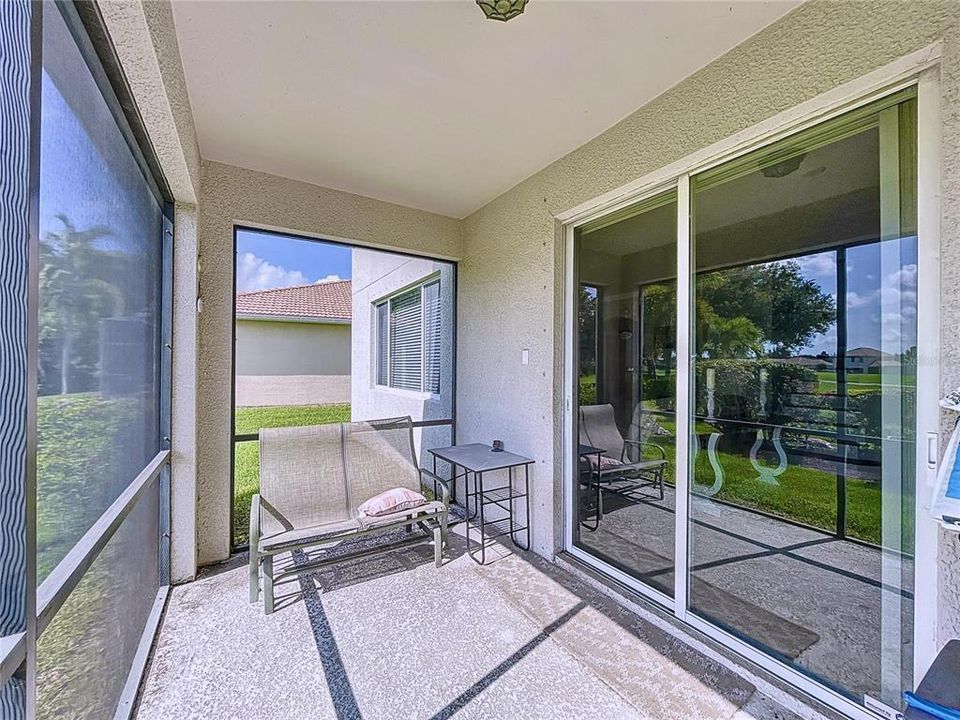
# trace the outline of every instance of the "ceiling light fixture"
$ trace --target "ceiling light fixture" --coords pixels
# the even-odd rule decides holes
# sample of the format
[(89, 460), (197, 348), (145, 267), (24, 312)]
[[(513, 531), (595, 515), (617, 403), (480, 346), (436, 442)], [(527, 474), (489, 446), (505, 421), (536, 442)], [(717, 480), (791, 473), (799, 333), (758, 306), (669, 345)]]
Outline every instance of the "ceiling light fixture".
[(760, 171), (765, 177), (772, 178), (782, 178), (787, 176), (799, 169), (807, 153), (800, 153), (795, 156), (767, 164), (761, 161)]
[(505, 22), (523, 13), (528, 0), (476, 0), (477, 4), (488, 19)]

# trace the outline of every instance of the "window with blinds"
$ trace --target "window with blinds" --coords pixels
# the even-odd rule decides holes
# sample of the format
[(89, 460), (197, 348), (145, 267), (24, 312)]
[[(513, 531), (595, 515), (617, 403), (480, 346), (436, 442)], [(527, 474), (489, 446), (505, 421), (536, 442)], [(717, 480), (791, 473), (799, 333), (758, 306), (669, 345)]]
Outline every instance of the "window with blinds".
[(441, 325), (440, 282), (435, 280), (379, 303), (376, 307), (376, 383), (393, 388), (436, 393), (440, 392)]
[(420, 391), (422, 388), (423, 354), (422, 350), (423, 332), (422, 309), (422, 289), (419, 287), (390, 299), (389, 320), (389, 385), (394, 388)]

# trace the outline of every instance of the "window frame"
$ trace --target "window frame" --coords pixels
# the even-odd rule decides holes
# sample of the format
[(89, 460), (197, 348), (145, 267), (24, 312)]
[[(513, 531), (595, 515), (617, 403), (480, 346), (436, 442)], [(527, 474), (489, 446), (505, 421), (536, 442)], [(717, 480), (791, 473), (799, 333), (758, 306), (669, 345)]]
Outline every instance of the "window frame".
[[(424, 292), (427, 286), (438, 285), (438, 294), (442, 299), (440, 271), (372, 302), (375, 331), (372, 335), (373, 341), (372, 345), (374, 362), (373, 385), (376, 389), (390, 392), (413, 393), (419, 395), (438, 395), (440, 389), (426, 388), (427, 362), (427, 309), (424, 300)], [(392, 385), (392, 354), (393, 348), (391, 319), (392, 315), (392, 305), (394, 301), (409, 294), (415, 290), (419, 294), (420, 338), (420, 390)], [(387, 329), (386, 336), (387, 343), (384, 373), (386, 384), (380, 382), (381, 374), (380, 362), (382, 349), (379, 329), (379, 311), (386, 306)], [(438, 378), (438, 386), (442, 384)]]

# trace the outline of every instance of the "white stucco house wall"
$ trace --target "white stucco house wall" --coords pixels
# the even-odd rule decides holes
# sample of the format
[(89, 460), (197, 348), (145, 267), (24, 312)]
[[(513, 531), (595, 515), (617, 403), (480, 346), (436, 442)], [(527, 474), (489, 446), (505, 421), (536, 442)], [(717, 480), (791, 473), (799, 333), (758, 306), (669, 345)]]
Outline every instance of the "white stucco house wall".
[(351, 372), (351, 282), (345, 280), (243, 293), (236, 297), (236, 370), (236, 406), (312, 405), (350, 402)]
[[(351, 337), (352, 355), (351, 416), (355, 420), (409, 416), (415, 421), (452, 419), (454, 415), (453, 398), (453, 327), (455, 288), (455, 267), (452, 263), (387, 252), (357, 248), (352, 251), (352, 315), (354, 319)], [(397, 379), (399, 360), (383, 342), (389, 343), (391, 334), (381, 322), (387, 320), (392, 300), (405, 297), (414, 305), (413, 314), (419, 313), (422, 324), (420, 329), (421, 357), (413, 359), (402, 379)], [(452, 444), (452, 434), (449, 425), (416, 430), (415, 439), (421, 462), (429, 462), (425, 449)], [(424, 305), (430, 303), (431, 298), (440, 312), (435, 318)], [(432, 361), (427, 357), (431, 352), (438, 364), (431, 374)], [(434, 348), (431, 334), (439, 344)], [(415, 306), (419, 299), (420, 311)]]

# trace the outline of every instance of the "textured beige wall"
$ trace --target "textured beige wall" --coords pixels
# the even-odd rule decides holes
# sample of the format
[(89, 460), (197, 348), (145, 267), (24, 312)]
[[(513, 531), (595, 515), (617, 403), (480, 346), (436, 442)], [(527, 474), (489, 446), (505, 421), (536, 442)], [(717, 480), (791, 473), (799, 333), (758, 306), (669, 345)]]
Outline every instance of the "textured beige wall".
[(171, 579), (175, 582), (190, 580), (196, 575), (196, 402), (197, 336), (195, 303), (197, 276), (197, 203), (200, 179), (200, 153), (180, 57), (171, 6), (166, 0), (152, 0), (146, 3), (129, 2), (125, 0), (101, 0), (98, 4), (154, 149), (175, 201), (173, 359), (173, 399), (171, 411), (172, 460), (171, 467)]
[(403, 250), (456, 260), (461, 252), (460, 225), (454, 219), (262, 173), (203, 160), (202, 169), (199, 228), (201, 264), (200, 291), (203, 309), (199, 316), (198, 331), (199, 343), (198, 402), (203, 411), (198, 415), (197, 512), (198, 559), (201, 565), (226, 559), (229, 554), (230, 412), (231, 354), (233, 291), (233, 232), (234, 224), (279, 229), (312, 236), (348, 239), (362, 245)]
[[(643, 107), (606, 132), (489, 203), (465, 220), (458, 315), (458, 441), (468, 442), (503, 436), (512, 448), (537, 458), (533, 492), (534, 548), (549, 556), (561, 543), (562, 343), (562, 248), (555, 215), (652, 172), (732, 134), (943, 38), (943, 325), (942, 387), (960, 385), (960, 249), (960, 36), (958, 3), (950, 2), (811, 2), (801, 7)], [(960, 634), (960, 554), (955, 540), (941, 540), (940, 607), (941, 637)], [(522, 348), (530, 349), (530, 364), (522, 367), (520, 359)]]
[(351, 392), (352, 378), (350, 374), (336, 375), (262, 375), (250, 376), (236, 375), (235, 402), (237, 407), (295, 406), (314, 405), (349, 404), (351, 400)]
[(243, 319), (238, 318), (236, 330), (236, 358), (235, 372), (237, 376), (322, 375), (349, 375), (351, 370), (351, 325), (347, 323), (286, 322)]
[[(204, 164), (199, 246), (204, 256), (200, 281), (207, 309), (198, 320), (193, 310), (195, 271), (190, 205), (196, 202), (200, 163), (169, 4), (155, 0), (144, 4), (105, 0), (100, 5), (174, 195), (180, 203), (176, 266), (174, 442), (174, 577), (190, 578), (196, 558), (190, 542), (194, 512), (199, 514), (200, 562), (221, 560), (228, 553), (229, 391), (229, 311), (232, 301), (232, 221), (334, 236), (454, 258), (460, 256), (458, 438), (465, 441), (503, 437), (514, 449), (532, 454), (538, 461), (534, 475), (535, 549), (549, 556), (560, 539), (561, 346), (562, 299), (561, 260), (555, 215), (943, 37), (942, 389), (960, 385), (960, 334), (960, 171), (960, 35), (956, 2), (810, 2), (623, 120), (613, 128), (491, 202), (461, 223), (347, 194), (212, 163)], [(942, 637), (960, 634), (960, 550), (953, 536), (941, 536), (940, 611)], [(204, 411), (192, 438), (198, 398)], [(530, 365), (520, 365), (520, 351), (530, 349)], [(199, 471), (198, 487), (193, 488), (193, 467)], [(198, 328), (202, 339), (198, 356), (195, 344)]]
[(120, 0), (100, 0), (98, 4), (158, 158), (176, 201), (196, 205), (200, 179), (200, 155), (195, 127), (186, 87), (170, 3), (165, 0), (153, 0), (143, 3)]
[[(940, 336), (941, 358), (941, 395), (960, 386), (960, 252), (960, 5), (952, 4), (955, 25), (946, 35), (944, 60), (941, 69), (942, 104), (941, 191), (941, 330)], [(960, 536), (940, 530), (939, 585), (938, 591), (940, 628), (938, 638), (941, 644), (951, 637), (960, 639)], [(942, 430), (952, 429), (954, 419), (951, 413), (942, 413)]]

